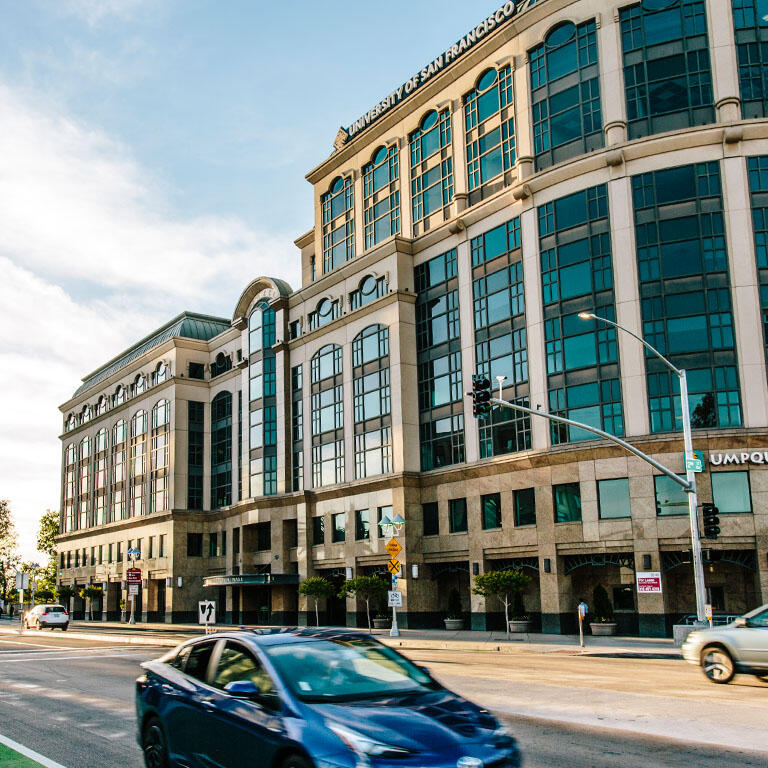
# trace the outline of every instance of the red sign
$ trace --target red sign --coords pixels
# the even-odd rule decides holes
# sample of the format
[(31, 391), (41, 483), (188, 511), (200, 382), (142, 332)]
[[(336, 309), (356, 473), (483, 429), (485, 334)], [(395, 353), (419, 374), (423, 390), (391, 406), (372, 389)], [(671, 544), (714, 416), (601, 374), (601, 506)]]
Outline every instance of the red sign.
[(142, 580), (141, 569), (135, 568), (128, 568), (126, 574), (126, 580), (128, 584), (141, 584)]
[(662, 593), (661, 572), (637, 572), (636, 577), (638, 593)]

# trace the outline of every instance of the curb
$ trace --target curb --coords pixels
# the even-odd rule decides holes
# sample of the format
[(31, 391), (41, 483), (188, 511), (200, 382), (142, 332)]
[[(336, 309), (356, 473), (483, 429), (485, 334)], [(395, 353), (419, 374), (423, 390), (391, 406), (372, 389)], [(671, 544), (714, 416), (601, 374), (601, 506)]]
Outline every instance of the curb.
[[(150, 638), (131, 636), (110, 635), (103, 633), (93, 634), (68, 631), (66, 637), (84, 640), (88, 640), (125, 645), (140, 645), (170, 647), (175, 647), (188, 638), (182, 637), (173, 639), (167, 638)], [(9, 631), (0, 630), (0, 635), (22, 637), (48, 637), (48, 633), (35, 630), (25, 630), (20, 634), (17, 630)], [(51, 646), (52, 650), (57, 646)]]

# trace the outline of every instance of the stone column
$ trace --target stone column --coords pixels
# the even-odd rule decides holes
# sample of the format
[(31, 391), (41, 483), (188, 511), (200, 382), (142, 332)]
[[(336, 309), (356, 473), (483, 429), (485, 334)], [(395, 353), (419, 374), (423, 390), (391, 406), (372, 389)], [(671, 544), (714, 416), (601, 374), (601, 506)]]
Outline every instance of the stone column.
[[(457, 247), (457, 268), (460, 323), (462, 376), (463, 393), (472, 391), (472, 376), (477, 370), (474, 339), (474, 325), (472, 271), (470, 245), (465, 229), (459, 233), (459, 241)], [(479, 433), (477, 420), (472, 415), (470, 398), (464, 398), (465, 461), (469, 463), (479, 461)]]
[(604, 131), (606, 148), (625, 143), (627, 138), (627, 129), (625, 105), (622, 58), (621, 33), (618, 9), (600, 15), (597, 30), (599, 57), (599, 69)]
[(741, 105), (736, 48), (734, 44), (734, 29), (731, 3), (727, 0), (707, 0), (706, 5), (710, 56), (712, 75), (713, 92), (718, 122), (725, 123), (741, 120)]

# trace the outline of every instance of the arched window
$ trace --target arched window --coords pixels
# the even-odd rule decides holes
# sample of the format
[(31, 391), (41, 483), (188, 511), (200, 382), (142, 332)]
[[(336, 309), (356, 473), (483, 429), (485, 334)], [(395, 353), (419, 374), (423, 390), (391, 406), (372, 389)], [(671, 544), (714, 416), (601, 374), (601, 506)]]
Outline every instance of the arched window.
[(133, 389), (133, 394), (136, 395), (143, 393), (146, 390), (147, 386), (145, 377), (141, 374), (138, 374), (134, 380)]
[(249, 354), (270, 348), (275, 342), (275, 310), (269, 306), (268, 302), (260, 302), (253, 310), (249, 318)]
[(127, 390), (122, 384), (117, 386), (113, 398), (114, 405), (119, 405), (126, 402), (127, 398)]
[(391, 236), (400, 233), (399, 150), (395, 144), (390, 147), (382, 146), (375, 151), (370, 162), (363, 167), (365, 249), (369, 248)]
[(147, 436), (148, 420), (146, 411), (140, 410), (131, 418), (130, 467), (131, 485), (130, 489), (131, 493), (129, 504), (129, 517), (142, 516), (146, 508), (145, 504), (144, 483), (146, 470)]
[(112, 432), (112, 481), (111, 500), (112, 504), (110, 518), (110, 522), (126, 518), (126, 452), (127, 426), (125, 420), (121, 419), (115, 423)]
[(312, 452), (313, 486), (318, 487), (338, 483), (344, 480), (343, 390), (342, 369), (342, 348), (336, 345), (326, 345), (316, 352), (311, 361)]
[(108, 460), (109, 432), (105, 427), (97, 432), (95, 439), (95, 474), (94, 497), (94, 525), (104, 525), (108, 482)]
[(350, 306), (353, 311), (385, 295), (387, 288), (385, 278), (381, 277), (376, 278), (372, 275), (367, 275), (361, 281), (357, 290), (350, 292)]
[(80, 413), (80, 423), (84, 424), (90, 421), (91, 417), (91, 410), (90, 406), (84, 405)]
[(151, 460), (151, 487), (150, 491), (151, 511), (156, 512), (168, 509), (168, 482), (170, 464), (169, 449), (170, 417), (170, 402), (164, 399), (157, 402), (153, 408), (152, 413)]
[(63, 532), (68, 532), (74, 530), (74, 515), (76, 491), (77, 457), (77, 451), (74, 444), (69, 444), (65, 450), (64, 506), (62, 520)]
[(77, 422), (74, 414), (70, 413), (67, 417), (65, 423), (65, 431), (70, 431), (75, 428)]
[(412, 202), (413, 235), (417, 236), (446, 220), (450, 215), (449, 206), (453, 199), (453, 184), (451, 134), (451, 116), (449, 108), (440, 112), (430, 111), (423, 118), (418, 128), (409, 135)]
[(95, 407), (95, 415), (98, 416), (103, 415), (107, 410), (107, 400), (106, 396), (102, 395), (98, 399), (97, 403)]
[(310, 331), (323, 326), (340, 317), (340, 305), (338, 300), (332, 300), (325, 298), (319, 302), (315, 311), (309, 314), (309, 323)]
[(157, 384), (164, 382), (170, 378), (170, 368), (163, 362), (159, 362), (154, 372), (154, 383)]
[(494, 192), (511, 179), (504, 178), (483, 190), (485, 184), (511, 170), (515, 163), (515, 140), (513, 82), (511, 67), (507, 65), (498, 71), (492, 68), (481, 74), (474, 89), (464, 95), (465, 129), (466, 139), (468, 184), (469, 190), (481, 190), (471, 196), (470, 204), (480, 200), (485, 194)]
[(355, 449), (355, 475), (356, 479), (392, 472), (391, 405), (389, 359), (389, 334), (387, 326), (373, 325), (362, 330), (352, 341), (353, 361), (353, 389)]
[(338, 177), (332, 182), (328, 192), (321, 197), (323, 242), (323, 272), (327, 273), (343, 264), (354, 257), (354, 186), (352, 176), (345, 179)]
[(89, 437), (86, 437), (81, 440), (79, 447), (79, 501), (78, 528), (83, 529), (89, 527), (90, 500), (91, 478), (91, 446)]
[(215, 509), (232, 504), (232, 396), (230, 392), (225, 391), (220, 393), (211, 401), (211, 508)]
[[(595, 21), (591, 20), (578, 26), (569, 21), (559, 23), (548, 32), (543, 42), (529, 52), (531, 74), (534, 147), (537, 170), (575, 156), (602, 147), (604, 143), (602, 125)], [(636, 78), (636, 66), (627, 68), (631, 71)]]
[(232, 369), (232, 356), (223, 352), (218, 352), (213, 362), (210, 366), (211, 376), (212, 379)]

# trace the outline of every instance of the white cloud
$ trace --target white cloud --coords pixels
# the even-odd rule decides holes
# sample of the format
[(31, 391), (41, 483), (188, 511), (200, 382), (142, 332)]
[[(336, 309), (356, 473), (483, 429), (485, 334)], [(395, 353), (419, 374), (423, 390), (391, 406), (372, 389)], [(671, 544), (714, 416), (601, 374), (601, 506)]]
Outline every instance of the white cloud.
[(32, 555), (38, 518), (47, 507), (59, 508), (60, 415), (57, 406), (69, 397), (84, 376), (184, 308), (229, 316), (242, 289), (258, 274), (272, 274), (298, 286), (299, 256), (290, 236), (257, 233), (241, 220), (216, 216), (188, 218), (170, 213), (162, 183), (133, 160), (126, 148), (103, 133), (63, 115), (52, 114), (42, 105), (0, 83), (0, 288), (0, 390), (4, 406), (0, 411), (0, 497), (10, 498), (25, 553)]
[(95, 26), (105, 19), (111, 17), (127, 18), (140, 7), (149, 4), (147, 0), (63, 0), (60, 7), (62, 11), (83, 20), (91, 26)]

